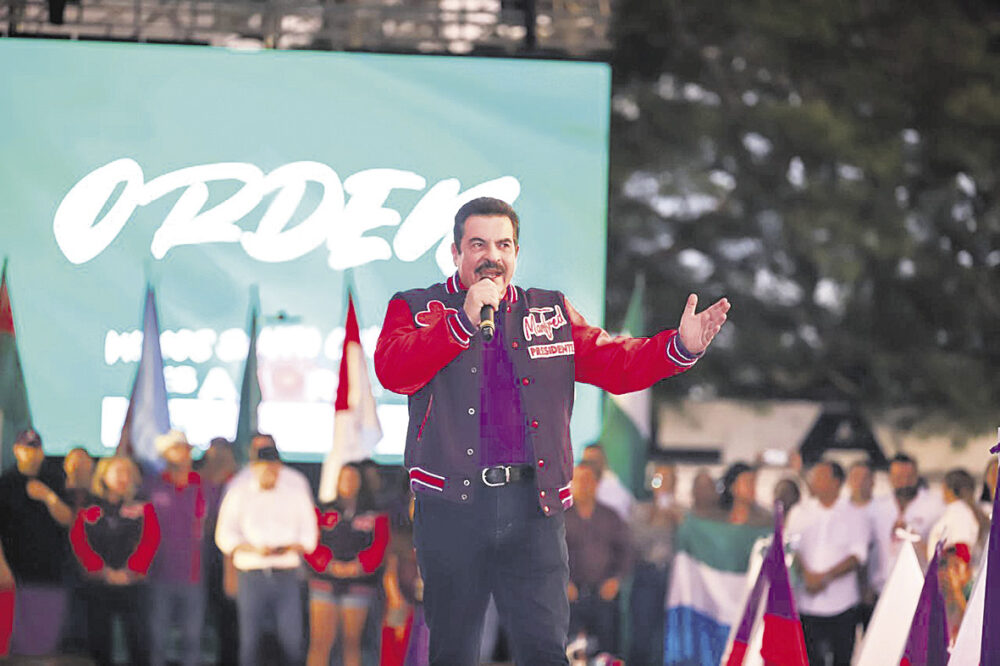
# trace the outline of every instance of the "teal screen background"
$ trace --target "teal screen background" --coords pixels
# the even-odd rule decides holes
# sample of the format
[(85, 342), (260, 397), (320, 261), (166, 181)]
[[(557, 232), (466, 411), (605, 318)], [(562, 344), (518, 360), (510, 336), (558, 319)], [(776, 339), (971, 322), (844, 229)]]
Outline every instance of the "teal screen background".
[[(263, 397), (259, 422), (295, 460), (320, 460), (329, 448), (348, 282), (353, 286), (365, 350), (370, 357), (389, 298), (398, 290), (438, 283), (451, 273), (451, 215), (464, 200), (484, 193), (513, 201), (522, 221), (516, 284), (561, 289), (592, 324), (604, 321), (610, 68), (598, 63), (277, 51), (246, 52), (213, 48), (5, 39), (0, 45), (0, 255), (8, 257), (8, 282), (33, 419), (49, 453), (60, 454), (77, 444), (104, 455), (116, 444), (137, 364), (145, 283), (156, 290), (172, 422), (202, 447), (214, 436), (234, 436), (252, 285), (258, 285), (262, 314), (259, 354)], [(376, 452), (385, 461), (400, 459), (406, 399), (381, 389), (370, 369), (385, 435)], [(599, 433), (599, 392), (578, 384), (573, 436), (579, 447)]]

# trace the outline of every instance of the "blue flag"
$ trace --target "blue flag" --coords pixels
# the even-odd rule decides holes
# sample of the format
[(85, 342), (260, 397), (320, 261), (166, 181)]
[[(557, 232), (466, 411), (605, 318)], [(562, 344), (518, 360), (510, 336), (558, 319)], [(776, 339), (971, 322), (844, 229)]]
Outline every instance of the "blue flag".
[(146, 472), (156, 472), (162, 469), (163, 463), (155, 448), (155, 438), (168, 431), (170, 427), (162, 355), (160, 344), (160, 333), (153, 289), (147, 286), (143, 320), (143, 334), (142, 351), (117, 452), (135, 459)]

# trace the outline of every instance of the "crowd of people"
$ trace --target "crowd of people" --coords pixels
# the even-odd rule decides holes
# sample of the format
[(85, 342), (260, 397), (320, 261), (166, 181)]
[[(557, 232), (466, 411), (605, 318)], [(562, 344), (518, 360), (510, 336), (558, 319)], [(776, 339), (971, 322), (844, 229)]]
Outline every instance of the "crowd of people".
[[(216, 438), (196, 465), (184, 433), (172, 431), (156, 439), (163, 472), (150, 475), (128, 457), (93, 458), (81, 447), (67, 453), (61, 464), (45, 457), (38, 432), (26, 431), (13, 446), (17, 464), (0, 476), (0, 588), (17, 587), (10, 651), (14, 654), (85, 654), (99, 664), (236, 663), (345, 664), (426, 664), (427, 630), (421, 619), (422, 586), (413, 546), (412, 496), (405, 481), (388, 485), (375, 462), (346, 463), (339, 473), (336, 501), (316, 503), (308, 477), (284, 463), (272, 437), (254, 436), (248, 464), (240, 470), (230, 442)], [(874, 496), (875, 469), (865, 460), (846, 469), (827, 459), (778, 480), (772, 494), (783, 507), (786, 533), (793, 556), (792, 579), (811, 664), (849, 665), (857, 634), (864, 630), (903, 542), (912, 542), (924, 564), (939, 553), (950, 630), (956, 633), (988, 526), (997, 474), (996, 460), (991, 461), (980, 488), (971, 474), (958, 468), (945, 474), (939, 491), (922, 480), (914, 459), (899, 454), (889, 464), (890, 495)], [(609, 468), (603, 446), (595, 443), (585, 449), (574, 471), (565, 528), (569, 562), (570, 642), (582, 654), (626, 655), (630, 664), (662, 664), (665, 603), (676, 534), (689, 516), (767, 530), (773, 515), (758, 503), (757, 470), (750, 464), (734, 463), (716, 480), (705, 469), (695, 473), (688, 501), (676, 497), (677, 471), (670, 463), (651, 463), (646, 481), (650, 497), (639, 502)], [(501, 628), (494, 625), (484, 634), (484, 660), (491, 659)], [(123, 628), (124, 641), (114, 641), (113, 625)]]

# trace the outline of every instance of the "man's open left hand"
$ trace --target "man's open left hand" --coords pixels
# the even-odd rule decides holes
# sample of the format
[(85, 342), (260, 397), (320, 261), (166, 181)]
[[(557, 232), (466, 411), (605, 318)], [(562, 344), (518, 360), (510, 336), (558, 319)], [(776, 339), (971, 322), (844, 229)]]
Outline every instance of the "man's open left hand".
[(699, 354), (704, 351), (721, 329), (727, 318), (727, 313), (731, 306), (726, 298), (721, 299), (700, 313), (695, 313), (698, 301), (697, 295), (691, 294), (688, 299), (680, 320), (678, 331), (681, 342), (687, 350), (693, 354)]

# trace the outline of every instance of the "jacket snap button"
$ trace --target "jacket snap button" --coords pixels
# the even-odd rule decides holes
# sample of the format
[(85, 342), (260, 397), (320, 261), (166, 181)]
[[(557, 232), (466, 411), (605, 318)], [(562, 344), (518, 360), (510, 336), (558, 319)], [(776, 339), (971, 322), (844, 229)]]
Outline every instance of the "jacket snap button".
[(548, 506), (544, 506), (546, 507), (543, 507), (544, 512), (547, 513), (551, 510), (550, 509)]
[(528, 385), (530, 384), (530, 378), (526, 377), (522, 379), (522, 384), (527, 386)]
[(471, 373), (474, 374), (478, 373), (477, 372), (477, 367), (472, 367), (471, 369)]
[(539, 459), (538, 462), (538, 466), (540, 467), (544, 467), (544, 463), (545, 463), (544, 459)]
[(468, 414), (470, 415), (474, 415), (476, 410), (475, 409), (470, 407), (468, 410)]
[(468, 499), (468, 495), (466, 494), (462, 494), (461, 497), (462, 500), (466, 500)]
[(463, 483), (465, 486), (469, 486), (470, 484), (470, 480), (466, 479), (465, 479)]
[(466, 452), (468, 456), (472, 456), (474, 452), (475, 451), (471, 448), (468, 448)]
[(519, 345), (517, 341), (513, 341), (511, 345), (513, 349), (518, 349)]
[(508, 304), (506, 310), (508, 313), (512, 311), (512, 307), (509, 305)]
[(533, 428), (537, 428), (539, 427), (539, 423), (537, 420), (533, 420), (531, 423), (531, 427)]
[(540, 497), (542, 498), (546, 497), (546, 493), (545, 491), (541, 491), (540, 493)]

